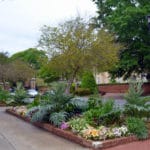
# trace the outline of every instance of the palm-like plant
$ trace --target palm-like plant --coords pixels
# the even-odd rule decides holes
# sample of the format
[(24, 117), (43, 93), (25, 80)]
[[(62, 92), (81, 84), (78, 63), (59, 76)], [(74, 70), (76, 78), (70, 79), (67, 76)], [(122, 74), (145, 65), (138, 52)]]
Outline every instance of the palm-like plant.
[[(78, 101), (73, 100), (73, 96), (71, 95), (65, 94), (65, 87), (61, 85), (60, 85), (55, 89), (54, 88), (53, 92), (50, 92), (42, 97), (41, 96), (40, 104), (37, 108), (37, 110), (36, 112), (32, 114), (31, 119), (34, 122), (39, 121), (43, 121), (50, 122), (57, 126), (60, 126), (61, 122), (66, 121), (68, 118), (74, 116), (69, 114), (69, 113), (77, 108), (80, 108), (81, 110), (85, 110), (86, 105), (83, 105), (83, 101), (81, 102), (77, 100)], [(28, 114), (30, 114), (30, 109), (29, 112)]]

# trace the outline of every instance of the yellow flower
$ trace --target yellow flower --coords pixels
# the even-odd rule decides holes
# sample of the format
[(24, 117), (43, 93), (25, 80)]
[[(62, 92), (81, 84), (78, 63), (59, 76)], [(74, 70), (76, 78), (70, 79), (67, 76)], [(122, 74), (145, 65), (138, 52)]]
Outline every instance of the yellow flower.
[(99, 135), (99, 134), (98, 130), (94, 129), (91, 131), (91, 135), (94, 137), (98, 137)]

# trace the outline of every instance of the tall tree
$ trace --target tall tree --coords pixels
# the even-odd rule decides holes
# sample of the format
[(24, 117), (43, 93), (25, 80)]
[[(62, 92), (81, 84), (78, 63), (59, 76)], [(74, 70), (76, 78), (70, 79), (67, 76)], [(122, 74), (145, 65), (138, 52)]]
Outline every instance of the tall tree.
[(146, 16), (149, 14), (150, 10), (150, 1), (148, 0), (93, 0), (96, 4), (98, 8), (98, 11), (97, 26), (101, 27), (102, 26), (107, 26), (107, 27), (111, 32), (116, 33), (118, 41), (124, 43), (126, 48), (124, 50), (120, 51), (120, 60), (111, 71), (112, 75), (115, 77), (122, 77), (122, 75), (125, 79), (129, 77), (134, 73), (141, 74), (141, 73), (145, 73), (150, 74), (150, 35), (148, 31), (148, 25)]
[(68, 82), (67, 92), (69, 92), (70, 86), (78, 74), (84, 70), (91, 70), (95, 69), (98, 71), (109, 69), (112, 67), (113, 63), (117, 61), (117, 56), (118, 50), (120, 50), (122, 46), (119, 44), (114, 42), (114, 36), (103, 30), (99, 30), (93, 29), (93, 27), (88, 23), (79, 17), (75, 18), (77, 19), (73, 19), (65, 22), (66, 23), (61, 24), (57, 27), (44, 26), (42, 30), (41, 39), (40, 37), (39, 46), (40, 46), (48, 51), (50, 55), (51, 60), (50, 58), (49, 67), (53, 70), (54, 70), (60, 74), (63, 75), (67, 78)]
[(0, 82), (2, 82), (5, 89), (5, 84), (8, 78), (8, 72), (9, 68), (8, 65), (9, 67), (8, 63), (9, 59), (7, 53), (5, 52), (0, 52)]
[(35, 70), (29, 66), (30, 65), (22, 61), (18, 60), (17, 60), (15, 61), (14, 61), (10, 63), (9, 64), (9, 68), (7, 73), (8, 81), (12, 83), (15, 83), (19, 81), (20, 82), (25, 83), (25, 81), (29, 80), (34, 77), (35, 73)]
[(46, 54), (45, 51), (39, 50), (35, 48), (30, 48), (21, 52), (16, 53), (13, 55), (12, 56), (10, 59), (13, 61), (16, 60), (20, 60), (25, 62), (29, 64), (32, 68), (38, 70), (36, 69), (40, 69), (41, 65), (42, 67), (43, 62), (47, 60), (48, 59)]

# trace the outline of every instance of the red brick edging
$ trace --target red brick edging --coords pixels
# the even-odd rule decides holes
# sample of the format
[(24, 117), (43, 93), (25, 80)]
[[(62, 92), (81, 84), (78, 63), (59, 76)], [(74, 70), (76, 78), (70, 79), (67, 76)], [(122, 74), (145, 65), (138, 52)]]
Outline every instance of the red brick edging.
[[(78, 144), (82, 145), (82, 146), (90, 148), (94, 150), (94, 149), (99, 150), (120, 145), (128, 143), (135, 141), (139, 140), (134, 136), (124, 137), (113, 139), (102, 141), (97, 141), (87, 140), (83, 138), (80, 136), (76, 135), (69, 131), (63, 130), (53, 126), (54, 125), (51, 125), (47, 123), (43, 123), (35, 122), (37, 123), (32, 123), (34, 125), (41, 128), (46, 130), (54, 134), (62, 137)], [(9, 109), (6, 109), (6, 112), (17, 117), (18, 118), (30, 123), (31, 123), (31, 122), (29, 118), (22, 116), (13, 111)]]

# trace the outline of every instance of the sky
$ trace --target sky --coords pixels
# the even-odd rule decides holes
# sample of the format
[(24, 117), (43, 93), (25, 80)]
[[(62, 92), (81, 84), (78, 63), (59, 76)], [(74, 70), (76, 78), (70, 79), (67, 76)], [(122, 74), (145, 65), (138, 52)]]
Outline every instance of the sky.
[(10, 56), (11, 55), (17, 52), (28, 49), (29, 48), (34, 47), (38, 44), (38, 40), (40, 37), (41, 31), (40, 33), (40, 28), (44, 25), (56, 26), (60, 23), (79, 15), (82, 17), (91, 17), (96, 16), (96, 5), (91, 1), (93, 0), (0, 0), (0, 52), (8, 52)]

